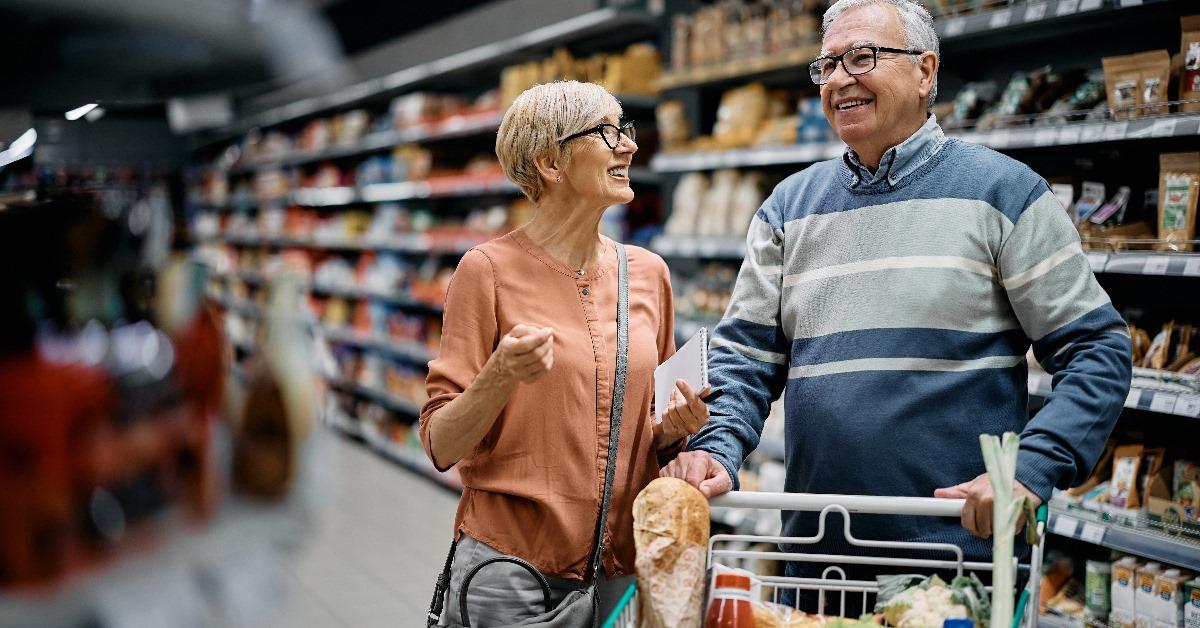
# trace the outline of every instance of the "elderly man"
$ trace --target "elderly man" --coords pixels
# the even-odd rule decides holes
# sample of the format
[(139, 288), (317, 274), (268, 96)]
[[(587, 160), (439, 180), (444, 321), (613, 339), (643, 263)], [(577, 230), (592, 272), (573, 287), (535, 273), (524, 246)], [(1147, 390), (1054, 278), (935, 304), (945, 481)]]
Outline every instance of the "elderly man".
[[(1016, 474), (1020, 492), (1039, 504), (1053, 491), (1083, 482), (1095, 464), (1125, 400), (1131, 377), (1131, 348), (1125, 324), (1093, 276), (1071, 222), (1043, 179), (1025, 165), (984, 147), (946, 137), (930, 111), (936, 92), (939, 52), (932, 19), (922, 7), (906, 0), (839, 0), (823, 16), (823, 51), (808, 69), (820, 92), (826, 117), (848, 148), (841, 158), (818, 163), (782, 181), (756, 214), (747, 234), (747, 251), (729, 309), (711, 339), (710, 382), (725, 394), (709, 406), (713, 417), (664, 473), (688, 480), (710, 497), (737, 488), (737, 471), (744, 457), (757, 446), (769, 405), (781, 392), (785, 395), (787, 491), (966, 498), (962, 522), (880, 517), (854, 518), (854, 534), (861, 538), (949, 542), (963, 547), (969, 560), (990, 557), (992, 489), (985, 472), (977, 436), (1016, 430), (1022, 438)], [(1025, 355), (1031, 343), (1037, 360), (1054, 378), (1054, 390), (1036, 416), (1028, 418)], [(815, 534), (815, 516), (794, 513), (783, 516), (785, 536)], [(828, 540), (822, 549), (845, 549), (845, 545)]]

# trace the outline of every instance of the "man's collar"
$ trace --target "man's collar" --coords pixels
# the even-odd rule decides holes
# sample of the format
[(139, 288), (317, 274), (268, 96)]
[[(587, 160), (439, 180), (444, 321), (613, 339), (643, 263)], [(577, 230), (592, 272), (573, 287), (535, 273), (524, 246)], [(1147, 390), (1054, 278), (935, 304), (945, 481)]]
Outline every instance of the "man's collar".
[(943, 145), (946, 138), (935, 116), (931, 113), (924, 124), (912, 135), (903, 142), (887, 150), (881, 158), (879, 168), (873, 173), (863, 164), (852, 149), (847, 148), (843, 158), (845, 162), (858, 178), (858, 182), (870, 185), (886, 181), (893, 186), (926, 163)]

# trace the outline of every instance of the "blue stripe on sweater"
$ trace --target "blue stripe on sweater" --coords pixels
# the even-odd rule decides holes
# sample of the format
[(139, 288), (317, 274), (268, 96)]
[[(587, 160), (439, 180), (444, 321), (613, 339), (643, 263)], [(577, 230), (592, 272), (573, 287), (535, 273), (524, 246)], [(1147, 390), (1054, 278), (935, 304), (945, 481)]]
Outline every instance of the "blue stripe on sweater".
[(942, 329), (906, 328), (870, 329), (841, 332), (818, 337), (798, 339), (792, 342), (791, 367), (836, 361), (869, 358), (891, 358), (906, 357), (954, 360), (970, 360), (984, 357), (1020, 355), (1027, 351), (1030, 342), (1020, 330), (996, 333), (980, 333)]
[(773, 325), (765, 325), (735, 318), (725, 318), (718, 324), (713, 333), (714, 337), (718, 336), (724, 340), (730, 341), (752, 347), (765, 349), (776, 348), (779, 353), (784, 353), (788, 344), (781, 328)]

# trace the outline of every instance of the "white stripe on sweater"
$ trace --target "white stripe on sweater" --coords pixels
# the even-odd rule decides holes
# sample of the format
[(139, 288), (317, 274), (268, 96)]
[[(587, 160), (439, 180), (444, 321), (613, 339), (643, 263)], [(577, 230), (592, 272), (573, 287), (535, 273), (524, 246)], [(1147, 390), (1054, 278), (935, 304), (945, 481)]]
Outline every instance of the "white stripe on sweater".
[(862, 273), (901, 269), (944, 269), (961, 270), (993, 278), (997, 275), (993, 266), (968, 258), (957, 256), (906, 256), (902, 257), (891, 257), (841, 264), (784, 276), (783, 287), (791, 287), (812, 281)]
[(731, 341), (720, 337), (713, 337), (710, 342), (710, 348), (726, 347), (744, 356), (758, 361), (763, 362), (781, 365), (786, 365), (788, 360), (786, 355), (767, 351)]
[(869, 358), (848, 360), (792, 367), (789, 371), (789, 377), (794, 379), (864, 371), (916, 371), (957, 372), (1001, 368), (1010, 368), (1021, 363), (1025, 358), (1021, 356), (996, 356), (970, 360), (953, 360), (926, 358)]
[(1059, 265), (1077, 255), (1082, 255), (1082, 249), (1078, 241), (1070, 243), (1054, 252), (1050, 256), (1027, 270), (1017, 274), (1010, 278), (1003, 280), (1002, 285), (1008, 290), (1013, 290), (1045, 275)]

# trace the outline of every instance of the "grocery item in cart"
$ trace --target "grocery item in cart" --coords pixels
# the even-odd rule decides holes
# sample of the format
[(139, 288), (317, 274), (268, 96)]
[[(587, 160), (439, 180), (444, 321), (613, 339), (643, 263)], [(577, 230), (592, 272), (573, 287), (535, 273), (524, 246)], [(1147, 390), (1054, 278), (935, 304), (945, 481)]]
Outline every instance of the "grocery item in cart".
[(826, 624), (826, 617), (808, 614), (788, 606), (768, 602), (754, 601), (753, 608), (756, 628), (823, 628)]
[(986, 626), (990, 618), (989, 599), (983, 584), (975, 576), (955, 578), (953, 585), (948, 585), (938, 576), (902, 575), (898, 576), (878, 576), (879, 592), (875, 611), (883, 613), (884, 620), (890, 625), (899, 628), (917, 628), (927, 626), (941, 626), (946, 619), (968, 618), (977, 621), (981, 627)]
[(633, 507), (638, 586), (643, 628), (698, 628), (701, 624), (702, 603), (706, 582), (706, 554), (710, 522), (708, 503), (701, 493), (685, 481), (675, 478), (660, 478), (653, 481), (638, 494)]
[(756, 628), (755, 614), (752, 607), (750, 590), (751, 586), (751, 575), (736, 573), (723, 573), (715, 576), (712, 598), (706, 613), (705, 628)]

